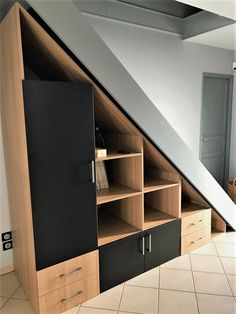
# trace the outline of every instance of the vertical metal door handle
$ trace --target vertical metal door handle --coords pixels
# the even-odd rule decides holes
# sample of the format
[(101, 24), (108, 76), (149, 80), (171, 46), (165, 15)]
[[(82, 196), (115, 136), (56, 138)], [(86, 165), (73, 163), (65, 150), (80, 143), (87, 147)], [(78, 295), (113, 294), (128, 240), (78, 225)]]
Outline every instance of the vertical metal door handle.
[(140, 238), (141, 242), (141, 246), (140, 250), (142, 255), (145, 255), (145, 237), (143, 236)]
[(92, 183), (95, 183), (95, 162), (93, 161), (91, 161), (91, 175)]
[(152, 236), (153, 235), (149, 234), (146, 236), (148, 241), (147, 248), (147, 250), (150, 254), (152, 251)]

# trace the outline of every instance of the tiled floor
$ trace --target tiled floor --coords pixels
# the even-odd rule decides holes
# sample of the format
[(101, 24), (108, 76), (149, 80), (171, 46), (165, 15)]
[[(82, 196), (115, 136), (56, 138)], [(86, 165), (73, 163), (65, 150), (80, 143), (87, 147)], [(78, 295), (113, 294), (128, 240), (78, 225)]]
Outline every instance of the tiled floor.
[[(177, 258), (144, 274), (130, 280), (106, 292), (91, 300), (63, 313), (70, 314), (129, 314), (133, 313), (152, 314), (236, 314), (236, 232), (231, 232), (215, 238), (207, 245), (194, 251), (189, 254)], [(33, 310), (27, 300), (14, 273), (10, 273), (0, 277), (0, 313), (9, 314), (33, 314)]]

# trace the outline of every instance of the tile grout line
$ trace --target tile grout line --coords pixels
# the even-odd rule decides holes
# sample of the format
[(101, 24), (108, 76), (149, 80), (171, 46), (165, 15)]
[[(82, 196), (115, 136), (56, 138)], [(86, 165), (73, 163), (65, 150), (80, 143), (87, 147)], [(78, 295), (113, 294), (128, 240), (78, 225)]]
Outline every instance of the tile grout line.
[[(16, 291), (20, 289), (21, 285), (19, 283), (19, 285), (9, 297), (4, 297), (2, 296), (0, 297), (7, 298), (7, 301), (2, 305), (4, 306), (0, 307), (0, 309), (3, 309), (7, 304), (11, 299), (12, 301), (12, 297), (16, 292)], [(21, 300), (22, 299), (15, 299), (17, 300)], [(24, 301), (29, 301), (27, 300), (22, 300)]]
[(117, 310), (117, 313), (118, 314), (118, 312), (119, 312), (122, 299), (125, 287), (125, 283), (123, 283), (123, 285), (121, 293), (119, 302)]
[(218, 256), (219, 259), (224, 272), (224, 274), (226, 278), (228, 284), (233, 297), (234, 297), (234, 295), (233, 291), (229, 282), (229, 280), (226, 273), (222, 262), (220, 257), (221, 257), (219, 254), (217, 247), (215, 244), (214, 242), (214, 245), (217, 252)]
[(189, 255), (188, 253), (190, 265), (192, 278), (193, 282), (194, 290), (195, 297), (197, 308), (198, 314), (200, 314), (200, 311), (198, 301), (196, 287), (193, 273), (193, 269), (191, 259), (190, 253)]

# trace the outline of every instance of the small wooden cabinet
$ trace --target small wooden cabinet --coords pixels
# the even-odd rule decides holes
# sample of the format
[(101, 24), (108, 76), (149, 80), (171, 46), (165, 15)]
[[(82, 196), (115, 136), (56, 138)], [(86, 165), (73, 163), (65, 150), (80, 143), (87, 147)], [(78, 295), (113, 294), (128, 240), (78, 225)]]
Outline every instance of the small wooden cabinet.
[(167, 261), (180, 255), (180, 227), (181, 229), (180, 219), (176, 220), (163, 225), (129, 237), (103, 246), (99, 248), (100, 271), (100, 286), (101, 292), (106, 290), (144, 272), (162, 264)]

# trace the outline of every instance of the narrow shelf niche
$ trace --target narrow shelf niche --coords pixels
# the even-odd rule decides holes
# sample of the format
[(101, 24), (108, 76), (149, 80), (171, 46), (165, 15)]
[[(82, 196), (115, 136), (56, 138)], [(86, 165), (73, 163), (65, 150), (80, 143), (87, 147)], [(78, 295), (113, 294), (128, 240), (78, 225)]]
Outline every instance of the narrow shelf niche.
[(180, 217), (180, 194), (179, 189), (180, 191), (179, 185), (174, 186), (159, 190), (150, 192), (149, 193), (145, 193), (144, 198), (144, 229), (146, 229), (161, 225), (171, 221), (179, 217)]
[[(101, 204), (125, 198), (136, 195), (141, 194), (142, 188), (142, 160), (141, 156), (135, 156), (137, 157), (124, 158), (102, 161), (103, 165), (105, 165), (107, 179), (109, 187), (97, 189), (97, 204)], [(98, 165), (97, 170), (97, 181), (98, 179), (99, 168), (99, 164), (97, 161), (96, 165)], [(107, 186), (103, 184), (102, 186)]]
[(143, 215), (142, 210), (142, 199), (141, 194), (137, 196), (131, 197), (124, 199), (108, 203), (98, 206), (98, 245), (100, 246), (123, 238), (131, 235), (142, 230)]

